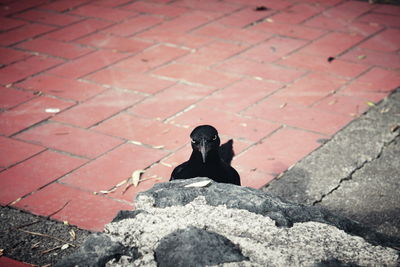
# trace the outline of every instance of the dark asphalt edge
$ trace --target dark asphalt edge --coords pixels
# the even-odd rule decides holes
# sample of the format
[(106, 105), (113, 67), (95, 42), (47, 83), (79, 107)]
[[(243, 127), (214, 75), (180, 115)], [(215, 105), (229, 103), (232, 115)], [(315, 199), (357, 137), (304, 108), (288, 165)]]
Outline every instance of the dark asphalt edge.
[(9, 206), (0, 206), (0, 249), (3, 249), (3, 256), (33, 265), (44, 266), (50, 266), (61, 260), (62, 258), (71, 254), (77, 251), (84, 241), (92, 232), (61, 222), (53, 220), (47, 217), (35, 215)]

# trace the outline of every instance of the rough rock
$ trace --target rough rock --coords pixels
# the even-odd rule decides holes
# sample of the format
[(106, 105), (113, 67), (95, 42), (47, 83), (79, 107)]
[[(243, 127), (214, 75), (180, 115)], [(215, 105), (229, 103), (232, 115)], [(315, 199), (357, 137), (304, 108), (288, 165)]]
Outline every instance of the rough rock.
[[(104, 265), (104, 260), (94, 259), (92, 266), (306, 266), (397, 266), (399, 259), (398, 250), (391, 248), (400, 244), (397, 240), (378, 234), (356, 222), (333, 214), (319, 207), (312, 207), (283, 201), (258, 190), (227, 184), (211, 182), (205, 187), (184, 187), (198, 181), (208, 180), (206, 177), (158, 184), (148, 191), (139, 194), (136, 200), (137, 211), (122, 211), (114, 221), (105, 227), (105, 236), (109, 238), (112, 248), (118, 248), (119, 253), (114, 249), (108, 251), (108, 256), (101, 253), (103, 259), (111, 259)], [(63, 260), (63, 266), (74, 266), (64, 264), (72, 261), (78, 266), (89, 266), (77, 264), (84, 255), (80, 253)]]
[(239, 249), (227, 238), (214, 232), (211, 232), (206, 230), (193, 227), (189, 227), (184, 229), (179, 229), (172, 233), (162, 238), (159, 245), (155, 248), (155, 258), (158, 263), (158, 266), (163, 267), (187, 266), (198, 265), (213, 265), (221, 263), (242, 261), (246, 259), (241, 253)]
[(126, 255), (132, 258), (138, 257), (137, 248), (130, 248), (122, 246), (120, 243), (112, 241), (110, 237), (104, 234), (96, 233), (89, 236), (81, 247), (79, 251), (70, 257), (65, 258), (56, 264), (55, 267), (64, 267), (85, 266), (89, 267), (104, 266), (108, 262), (113, 259), (119, 259), (122, 255)]

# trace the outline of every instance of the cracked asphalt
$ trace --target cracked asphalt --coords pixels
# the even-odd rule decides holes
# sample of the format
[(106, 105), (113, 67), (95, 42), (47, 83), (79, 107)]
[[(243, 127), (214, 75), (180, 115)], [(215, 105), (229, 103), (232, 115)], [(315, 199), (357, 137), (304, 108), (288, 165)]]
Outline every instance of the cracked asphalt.
[(322, 206), (336, 213), (346, 216), (371, 227), (377, 231), (392, 236), (400, 237), (400, 139), (400, 89), (398, 88), (394, 93), (347, 126), (324, 145), (306, 157), (286, 172), (280, 178), (273, 181), (262, 190), (296, 203)]

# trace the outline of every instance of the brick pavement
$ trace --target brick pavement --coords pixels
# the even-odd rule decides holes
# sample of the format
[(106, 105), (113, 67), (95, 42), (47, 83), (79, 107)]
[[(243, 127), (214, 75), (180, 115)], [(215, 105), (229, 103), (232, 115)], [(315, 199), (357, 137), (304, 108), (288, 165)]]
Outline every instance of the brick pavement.
[[(90, 230), (100, 230), (121, 209), (133, 209), (135, 195), (158, 182), (167, 181), (174, 166), (188, 159), (190, 152), (189, 132), (198, 124), (212, 124), (218, 128), (223, 142), (233, 137), (236, 154), (233, 165), (240, 172), (243, 186), (259, 188), (311, 152), (374, 103), (381, 100), (400, 84), (400, 6), (371, 5), (366, 2), (338, 0), (285, 0), (277, 1), (243, 0), (218, 1), (212, 0), (154, 0), (142, 1), (120, 0), (58, 0), (54, 1), (2, 0), (0, 8), (0, 205), (8, 205), (37, 214), (51, 217)], [(111, 189), (139, 169), (146, 169), (141, 183), (124, 191), (125, 185), (107, 194), (98, 193)], [(266, 10), (255, 10), (264, 5)]]

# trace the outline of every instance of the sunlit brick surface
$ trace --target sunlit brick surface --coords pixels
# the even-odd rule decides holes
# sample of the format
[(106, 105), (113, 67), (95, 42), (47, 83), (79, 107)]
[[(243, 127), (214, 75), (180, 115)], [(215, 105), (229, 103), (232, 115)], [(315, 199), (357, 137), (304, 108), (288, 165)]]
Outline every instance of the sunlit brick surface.
[[(92, 230), (102, 230), (103, 225), (111, 220), (119, 209), (134, 209), (134, 197), (140, 192), (151, 188), (155, 183), (167, 181), (174, 167), (188, 159), (191, 150), (189, 135), (193, 127), (205, 123), (214, 125), (219, 131), (223, 142), (233, 138), (236, 155), (232, 163), (239, 172), (244, 186), (260, 188), (308, 154), (375, 103), (380, 101), (400, 85), (400, 10), (398, 6), (371, 4), (365, 1), (329, 0), (285, 0), (277, 1), (221, 0), (134, 1), (128, 0), (78, 0), (30, 1), (8, 0), (2, 4), (0, 12), (0, 203), (45, 216), (64, 207), (52, 218)], [(123, 183), (139, 168), (145, 171), (138, 186), (128, 187)], [(266, 10), (255, 10), (263, 4)]]

